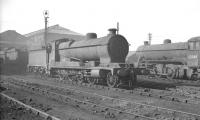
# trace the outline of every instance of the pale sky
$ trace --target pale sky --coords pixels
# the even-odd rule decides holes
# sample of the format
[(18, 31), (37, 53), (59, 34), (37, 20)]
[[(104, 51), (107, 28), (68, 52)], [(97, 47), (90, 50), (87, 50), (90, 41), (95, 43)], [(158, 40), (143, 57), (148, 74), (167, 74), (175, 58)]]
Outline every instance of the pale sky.
[(15, 30), (21, 34), (25, 34), (39, 29), (44, 28), (44, 24), (43, 11), (48, 9), (50, 18), (49, 19), (49, 26), (53, 25), (58, 24), (73, 31), (83, 34), (85, 34), (88, 32), (96, 32), (99, 38), (100, 37), (108, 34), (107, 29), (115, 27), (118, 21), (120, 29), (119, 33), (125, 36), (128, 41), (131, 45), (129, 50), (135, 50), (138, 46), (143, 44), (143, 40), (144, 41), (148, 39), (148, 32), (152, 33), (152, 44), (157, 44), (162, 43), (164, 39), (170, 39), (174, 42), (183, 42), (187, 41), (190, 37), (200, 36), (200, 0), (0, 0), (0, 32), (8, 30)]

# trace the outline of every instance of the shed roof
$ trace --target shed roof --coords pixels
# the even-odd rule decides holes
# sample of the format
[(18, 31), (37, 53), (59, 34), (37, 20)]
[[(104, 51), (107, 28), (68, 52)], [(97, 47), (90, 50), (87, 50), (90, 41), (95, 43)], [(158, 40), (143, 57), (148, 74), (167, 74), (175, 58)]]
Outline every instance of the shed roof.
[(188, 40), (189, 41), (200, 41), (200, 36), (196, 36), (198, 37), (193, 37)]
[(7, 31), (0, 33), (0, 47), (1, 49), (14, 47), (15, 48), (20, 49), (26, 47), (26, 43), (27, 39), (26, 37), (18, 33), (14, 30), (7, 30)]
[[(82, 34), (78, 33), (66, 28), (59, 26), (59, 24), (58, 24), (48, 27), (48, 33), (52, 33), (63, 34), (75, 35), (84, 36)], [(42, 34), (46, 31), (43, 29), (42, 29), (35, 31), (24, 35), (27, 37), (28, 37), (39, 34)]]

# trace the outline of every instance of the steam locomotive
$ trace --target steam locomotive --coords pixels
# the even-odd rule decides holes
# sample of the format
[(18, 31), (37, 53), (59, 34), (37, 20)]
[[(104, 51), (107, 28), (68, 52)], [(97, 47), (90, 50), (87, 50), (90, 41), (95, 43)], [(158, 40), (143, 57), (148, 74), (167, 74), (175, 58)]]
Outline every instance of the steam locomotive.
[(106, 36), (98, 38), (96, 33), (88, 33), (85, 38), (86, 39), (80, 40), (76, 40), (68, 38), (65, 38), (49, 42), (46, 49), (41, 49), (29, 51), (29, 57), (28, 70), (35, 72), (47, 73), (53, 77), (58, 77), (62, 80), (69, 80), (81, 82), (87, 82), (91, 84), (101, 83), (105, 83), (111, 87), (117, 87), (121, 85), (127, 85), (132, 86), (136, 79), (136, 75), (134, 70), (134, 66), (130, 64), (125, 64), (125, 59), (129, 51), (129, 45), (126, 39), (122, 35), (116, 34), (117, 29), (109, 29), (110, 33)]
[(194, 37), (185, 42), (175, 43), (171, 43), (171, 40), (169, 39), (164, 40), (164, 43), (162, 44), (153, 45), (149, 45), (147, 41), (144, 42), (144, 45), (140, 46), (137, 50), (135, 54), (129, 58), (128, 62), (133, 62), (138, 70), (138, 74), (145, 75), (152, 75), (159, 78), (164, 77), (168, 79), (177, 79), (196, 80), (200, 80), (200, 37)]

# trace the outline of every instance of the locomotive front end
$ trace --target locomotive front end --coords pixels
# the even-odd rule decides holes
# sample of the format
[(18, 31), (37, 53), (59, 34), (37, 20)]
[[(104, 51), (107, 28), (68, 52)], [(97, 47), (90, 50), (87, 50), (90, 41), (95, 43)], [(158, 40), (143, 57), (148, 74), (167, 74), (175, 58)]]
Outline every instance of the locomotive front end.
[(192, 68), (188, 70), (187, 76), (193, 80), (200, 80), (200, 37), (194, 37), (188, 40), (188, 47), (187, 60), (187, 64), (189, 68)]

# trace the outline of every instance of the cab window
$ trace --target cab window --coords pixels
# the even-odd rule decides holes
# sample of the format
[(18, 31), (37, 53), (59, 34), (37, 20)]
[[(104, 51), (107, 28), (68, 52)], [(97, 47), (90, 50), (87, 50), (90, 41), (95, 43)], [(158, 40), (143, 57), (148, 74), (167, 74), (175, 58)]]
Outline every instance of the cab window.
[(189, 42), (189, 49), (192, 50), (200, 50), (200, 41), (191, 41), (193, 42)]
[(200, 50), (200, 41), (196, 42), (196, 49), (199, 50)]
[(195, 50), (196, 49), (195, 42), (189, 42), (189, 49), (191, 50)]

